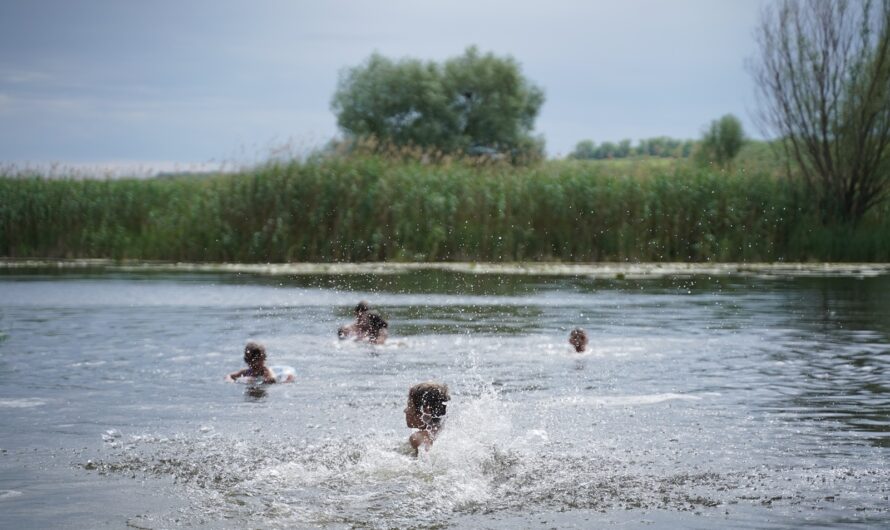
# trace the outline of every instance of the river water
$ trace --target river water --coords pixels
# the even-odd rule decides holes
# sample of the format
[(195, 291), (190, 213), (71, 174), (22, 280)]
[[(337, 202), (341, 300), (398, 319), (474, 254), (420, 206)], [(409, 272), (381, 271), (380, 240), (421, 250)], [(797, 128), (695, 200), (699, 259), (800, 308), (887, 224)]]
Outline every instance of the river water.
[[(273, 275), (215, 272), (14, 269), (0, 271), (0, 528), (241, 528), (550, 528), (615, 526), (781, 528), (890, 526), (890, 275), (771, 276), (726, 274), (634, 279), (410, 270), (391, 274), (321, 274)], [(430, 452), (410, 456), (403, 410), (409, 385), (428, 380), (446, 382), (452, 390), (445, 427)], [(223, 382), (223, 375), (242, 367), (241, 350), (248, 339), (266, 344), (270, 363), (293, 366), (297, 383), (261, 386)], [(390, 321), (390, 340), (382, 347), (336, 340), (336, 326), (350, 321), (352, 305), (365, 298)], [(591, 339), (588, 353), (572, 353), (566, 338), (573, 327), (585, 327)]]

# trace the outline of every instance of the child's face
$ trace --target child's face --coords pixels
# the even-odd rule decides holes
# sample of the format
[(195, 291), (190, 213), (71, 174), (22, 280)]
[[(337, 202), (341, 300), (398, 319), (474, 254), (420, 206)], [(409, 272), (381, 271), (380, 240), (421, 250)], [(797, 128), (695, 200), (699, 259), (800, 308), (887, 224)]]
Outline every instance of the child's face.
[(569, 340), (570, 344), (574, 347), (577, 352), (581, 352), (585, 350), (588, 341), (586, 336), (582, 334), (572, 334)]
[(265, 357), (261, 355), (253, 358), (247, 361), (247, 364), (253, 369), (262, 368), (264, 367)]
[(424, 422), (422, 421), (421, 416), (415, 408), (409, 397), (408, 402), (404, 410), (405, 414), (406, 423), (409, 428), (424, 428), (425, 426)]

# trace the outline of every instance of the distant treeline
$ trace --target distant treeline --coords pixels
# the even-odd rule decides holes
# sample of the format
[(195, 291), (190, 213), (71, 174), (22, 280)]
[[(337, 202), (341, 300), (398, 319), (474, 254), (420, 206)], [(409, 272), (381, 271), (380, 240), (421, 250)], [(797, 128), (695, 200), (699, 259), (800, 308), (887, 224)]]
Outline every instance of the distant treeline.
[(587, 159), (594, 159), (599, 160), (603, 159), (624, 158), (635, 156), (641, 156), (683, 158), (687, 158), (692, 155), (696, 142), (692, 140), (683, 140), (663, 136), (640, 140), (635, 146), (629, 138), (616, 143), (608, 141), (603, 142), (598, 145), (591, 140), (583, 140), (577, 143), (573, 151), (569, 154), (569, 158), (582, 160)]
[(230, 262), (433, 261), (507, 261), (530, 260), (595, 261), (890, 261), (890, 203), (884, 202), (855, 225), (824, 225), (796, 181), (759, 170), (718, 171), (685, 163), (660, 160), (589, 163), (556, 160), (529, 167), (458, 162), (429, 164), (370, 155), (270, 164), (243, 173), (194, 178), (75, 180), (7, 176), (0, 179), (0, 254), (5, 257), (96, 258)]

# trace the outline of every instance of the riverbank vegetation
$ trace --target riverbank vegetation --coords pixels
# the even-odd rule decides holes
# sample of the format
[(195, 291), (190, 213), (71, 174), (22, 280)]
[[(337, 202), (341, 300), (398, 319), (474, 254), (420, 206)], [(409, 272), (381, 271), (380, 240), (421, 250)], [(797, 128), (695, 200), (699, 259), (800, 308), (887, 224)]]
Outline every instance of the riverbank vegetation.
[(7, 257), (94, 258), (212, 262), (361, 261), (692, 261), (890, 261), (890, 202), (881, 203), (856, 223), (824, 223), (803, 182), (786, 178), (774, 159), (768, 164), (763, 145), (744, 148), (733, 170), (698, 166), (686, 160), (652, 159), (609, 161), (556, 160), (525, 167), (468, 160), (430, 163), (420, 159), (367, 154), (319, 157), (299, 162), (275, 162), (236, 173), (196, 177), (90, 180), (10, 176), (0, 177), (0, 254)]
[(859, 2), (807, 2), (800, 0), (785, 0), (765, 8), (756, 34), (761, 59), (751, 65), (760, 96), (759, 115), (762, 122), (781, 143), (798, 177), (807, 183), (811, 200), (818, 203), (824, 223), (858, 222), (869, 210), (887, 201), (890, 195), (890, 0)]

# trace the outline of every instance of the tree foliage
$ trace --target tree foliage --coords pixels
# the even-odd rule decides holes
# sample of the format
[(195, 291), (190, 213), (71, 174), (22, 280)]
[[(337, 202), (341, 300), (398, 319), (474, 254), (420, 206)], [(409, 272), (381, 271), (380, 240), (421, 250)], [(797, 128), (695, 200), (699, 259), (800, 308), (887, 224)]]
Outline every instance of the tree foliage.
[(787, 154), (815, 194), (826, 220), (858, 221), (869, 209), (886, 197), (890, 183), (890, 0), (867, 1), (785, 0), (764, 11), (758, 32), (759, 60), (752, 69), (759, 86), (762, 104), (761, 117), (766, 130), (781, 138)]
[(744, 145), (745, 137), (741, 122), (731, 114), (727, 114), (717, 120), (713, 121), (703, 135), (698, 156), (700, 162), (714, 162), (721, 166), (725, 166), (733, 160)]
[(541, 141), (531, 136), (536, 117), (544, 100), (543, 91), (524, 77), (517, 62), (509, 57), (498, 57), (490, 53), (482, 54), (473, 46), (460, 55), (441, 64), (413, 59), (392, 60), (376, 53), (362, 64), (346, 70), (342, 73), (331, 104), (339, 125), (348, 136), (356, 138), (374, 138), (383, 143), (399, 146), (414, 146), (450, 153), (498, 152), (516, 156), (518, 151), (542, 150)]
[(681, 140), (663, 136), (646, 139), (641, 139), (636, 146), (633, 146), (631, 140), (625, 139), (616, 144), (609, 141), (597, 145), (591, 140), (583, 140), (578, 142), (573, 150), (567, 157), (580, 160), (592, 160), (626, 158), (634, 156), (646, 156), (664, 158), (684, 158), (690, 156), (694, 145), (693, 140)]

